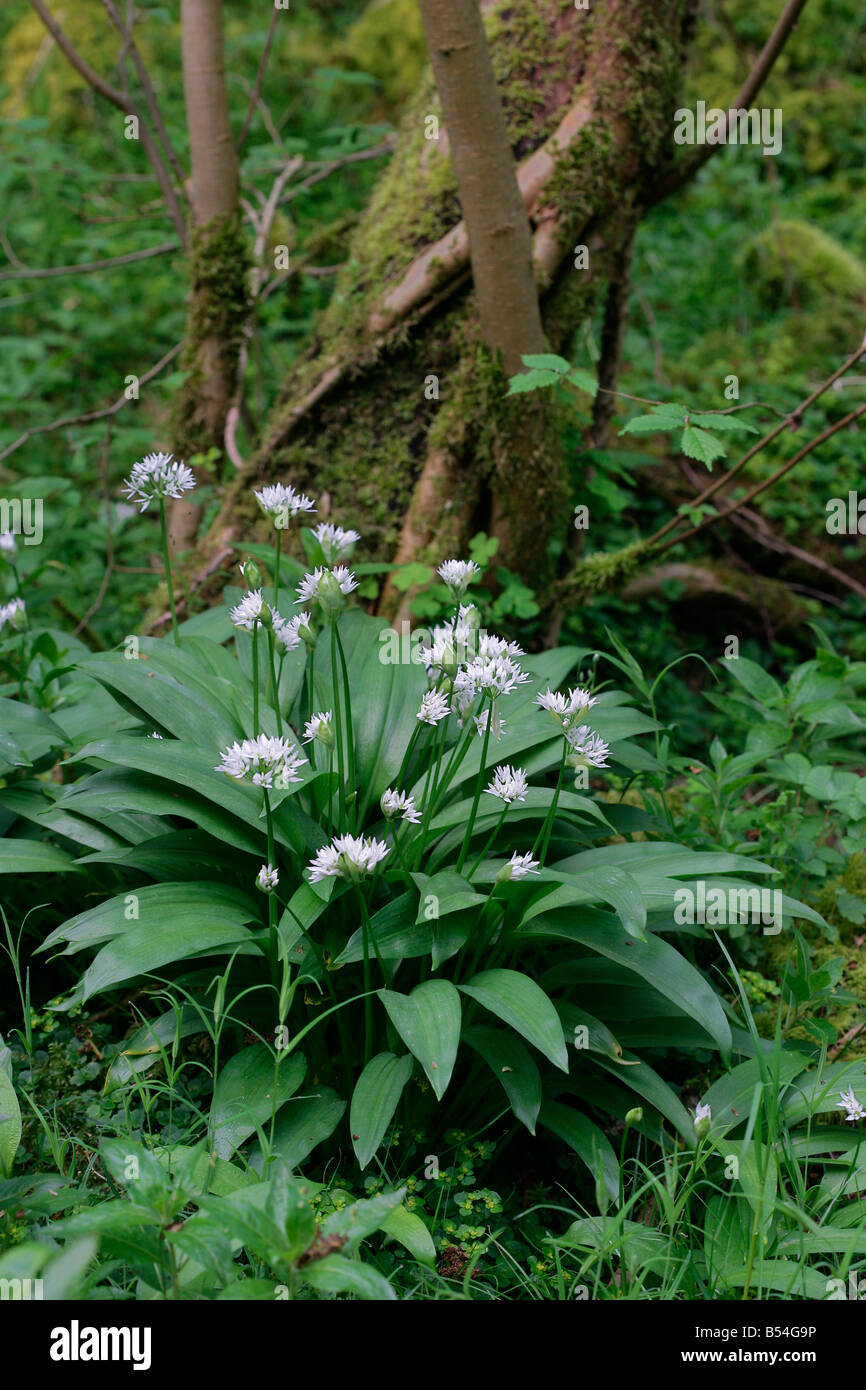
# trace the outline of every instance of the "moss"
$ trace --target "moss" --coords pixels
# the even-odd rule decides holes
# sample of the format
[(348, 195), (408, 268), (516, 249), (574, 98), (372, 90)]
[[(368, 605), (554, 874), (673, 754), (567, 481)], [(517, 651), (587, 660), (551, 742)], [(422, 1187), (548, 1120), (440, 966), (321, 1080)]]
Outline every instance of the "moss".
[(774, 223), (748, 244), (743, 255), (743, 268), (766, 306), (775, 309), (793, 301), (801, 305), (822, 302), (828, 297), (856, 302), (861, 310), (866, 296), (866, 267), (840, 244), (812, 224), (796, 220), (785, 220)]
[(201, 405), (202, 369), (202, 348), (205, 343), (218, 343), (217, 367), (224, 380), (234, 383), (239, 354), (249, 313), (249, 289), (250, 255), (239, 217), (218, 220), (190, 231), (188, 256), (191, 288), (181, 365), (186, 374), (184, 383), (176, 398), (172, 414), (172, 437), (175, 453), (187, 457), (215, 446), (222, 448), (222, 430), (214, 431), (203, 418)]
[(624, 586), (634, 574), (644, 551), (644, 542), (638, 542), (612, 553), (595, 552), (581, 558), (569, 577), (567, 584), (568, 597), (578, 602), (585, 602), (598, 595)]

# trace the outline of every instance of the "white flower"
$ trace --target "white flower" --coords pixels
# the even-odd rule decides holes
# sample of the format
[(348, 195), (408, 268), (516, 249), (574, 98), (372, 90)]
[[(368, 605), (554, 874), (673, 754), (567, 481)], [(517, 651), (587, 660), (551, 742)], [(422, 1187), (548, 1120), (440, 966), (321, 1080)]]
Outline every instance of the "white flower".
[(274, 786), (282, 789), (292, 782), (299, 782), (298, 769), (307, 761), (286, 738), (270, 737), (262, 734), (255, 739), (244, 739), (241, 743), (236, 742), (222, 752), (220, 764), (214, 768), (238, 780), (244, 780), (250, 773), (253, 784), (267, 788)]
[(8, 553), (14, 554), (16, 547), (15, 536), (13, 532), (0, 532), (0, 551)]
[(244, 595), (238, 605), (231, 609), (230, 614), (231, 623), (235, 626), (250, 631), (262, 624), (263, 597), (262, 589), (257, 589)]
[(472, 691), (473, 695), (480, 693), (495, 698), (509, 693), (518, 685), (528, 681), (529, 677), (510, 656), (484, 656), (479, 654), (466, 664), (455, 676), (454, 685), (457, 690)]
[(273, 629), (276, 640), (289, 652), (299, 647), (302, 641), (311, 642), (315, 639), (309, 625), (311, 620), (309, 613), (303, 612), (287, 620), (283, 618), (276, 610), (272, 609), (273, 623)]
[(431, 646), (419, 646), (418, 652), (419, 658), (425, 665), (429, 679), (434, 680), (440, 671), (451, 678), (455, 675), (461, 660), (456, 647), (454, 634), (450, 628), (438, 627), (433, 630)]
[(183, 462), (175, 460), (172, 454), (157, 453), (148, 455), (133, 465), (130, 477), (124, 481), (124, 490), (130, 499), (140, 504), (140, 512), (144, 511), (153, 500), (166, 497), (176, 499), (182, 497), (184, 492), (193, 489), (196, 485), (193, 473)]
[(415, 805), (413, 797), (403, 792), (399, 792), (393, 789), (388, 789), (383, 794), (380, 800), (380, 805), (384, 816), (389, 820), (394, 818), (398, 813), (402, 813), (402, 819), (415, 824), (420, 823), (421, 816)]
[(290, 485), (277, 484), (265, 486), (260, 490), (254, 490), (254, 495), (263, 512), (272, 518), (277, 529), (286, 529), (289, 523), (300, 512), (309, 513), (315, 511), (315, 501), (304, 495), (299, 493)]
[(327, 877), (339, 877), (357, 882), (363, 874), (370, 873), (390, 852), (390, 847), (383, 841), (372, 838), (355, 837), (347, 834), (333, 838), (331, 844), (320, 849), (309, 865), (311, 883), (316, 883)]
[(0, 629), (1, 631), (8, 621), (14, 628), (19, 630), (24, 626), (25, 603), (19, 596), (6, 603), (0, 606)]
[(490, 784), (484, 791), (499, 798), (509, 805), (518, 800), (523, 801), (528, 787), (527, 779), (523, 770), (509, 765), (498, 765)]
[(263, 893), (270, 894), (275, 890), (279, 882), (279, 874), (277, 869), (273, 866), (269, 864), (267, 865), (262, 865), (256, 877), (256, 885)]
[(315, 714), (305, 723), (304, 742), (310, 742), (317, 739), (328, 747), (333, 747), (335, 742), (332, 727), (333, 710)]
[(515, 658), (526, 654), (517, 642), (507, 640), (485, 632), (481, 632), (478, 637), (477, 656), (484, 658)]
[(159, 740), (163, 740), (164, 736), (156, 730), (146, 735), (147, 739)]
[(853, 1123), (862, 1119), (866, 1119), (866, 1110), (855, 1096), (852, 1084), (846, 1092), (840, 1092), (840, 1099), (836, 1108), (843, 1109), (846, 1113), (845, 1117), (847, 1122)]
[(349, 552), (360, 539), (359, 533), (354, 530), (349, 530), (327, 523), (321, 523), (313, 529), (313, 533), (321, 548), (327, 565), (333, 565)]
[(708, 1133), (712, 1118), (712, 1112), (710, 1104), (699, 1103), (696, 1108), (694, 1118), (694, 1125), (698, 1138), (703, 1138)]
[(421, 705), (416, 717), (420, 721), (432, 725), (436, 725), (443, 719), (447, 718), (450, 712), (449, 699), (440, 691), (427, 691), (422, 698)]
[(497, 706), (494, 702), (492, 708), (484, 710), (480, 716), (473, 716), (478, 735), (483, 736), (487, 728), (488, 722), (490, 722), (490, 731), (495, 740), (499, 740), (505, 727), (505, 720), (499, 713)]
[(566, 729), (570, 727), (582, 712), (592, 707), (598, 701), (585, 690), (580, 688), (569, 689), (567, 696), (559, 692), (553, 692), (549, 689), (536, 697), (536, 703)]
[(519, 880), (530, 874), (539, 874), (539, 861), (532, 858), (531, 852), (521, 854), (514, 852), (497, 877), (502, 881)]
[(461, 597), (474, 578), (480, 571), (478, 565), (471, 561), (463, 561), (452, 559), (442, 563), (438, 568), (438, 573), (455, 598)]
[(339, 599), (339, 594), (347, 595), (358, 587), (358, 582), (345, 565), (337, 565), (333, 569), (319, 568), (305, 575), (297, 590), (298, 596), (297, 602), (302, 603), (318, 601), (326, 608), (331, 607), (334, 599)]
[(584, 724), (576, 728), (565, 728), (565, 736), (572, 751), (566, 758), (567, 765), (576, 768), (592, 766), (601, 768), (607, 766), (607, 758), (610, 746)]

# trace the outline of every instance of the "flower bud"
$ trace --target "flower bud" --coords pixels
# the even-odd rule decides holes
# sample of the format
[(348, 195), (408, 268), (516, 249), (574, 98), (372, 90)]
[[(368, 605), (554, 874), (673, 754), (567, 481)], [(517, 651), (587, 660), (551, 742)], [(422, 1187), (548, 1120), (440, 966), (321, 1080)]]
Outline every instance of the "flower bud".
[(627, 1127), (639, 1124), (643, 1118), (643, 1111), (641, 1107), (636, 1107), (629, 1110), (625, 1116), (625, 1124)]
[(338, 579), (328, 570), (321, 577), (316, 592), (316, 596), (326, 616), (333, 619), (343, 610), (346, 604), (346, 599)]
[(252, 558), (248, 558), (245, 562), (240, 565), (241, 573), (249, 588), (254, 590), (262, 587), (263, 582), (261, 573), (256, 563)]

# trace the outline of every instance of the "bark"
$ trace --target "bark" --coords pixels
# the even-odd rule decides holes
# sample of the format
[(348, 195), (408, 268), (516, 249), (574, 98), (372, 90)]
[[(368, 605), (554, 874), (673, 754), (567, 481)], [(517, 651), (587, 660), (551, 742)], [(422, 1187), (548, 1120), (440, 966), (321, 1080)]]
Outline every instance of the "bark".
[[(248, 308), (248, 258), (240, 221), (238, 197), (238, 162), (232, 135), (223, 55), (222, 0), (181, 0), (181, 37), (184, 93), (190, 154), (190, 174), (187, 189), (192, 224), (189, 237), (191, 286), (183, 360), (186, 378), (173, 411), (173, 444), (176, 453), (186, 456), (223, 448), (227, 414), (235, 391), (238, 357)], [(200, 513), (193, 494), (173, 506), (170, 519), (172, 543), (177, 550), (194, 535)], [(210, 470), (201, 464), (196, 471), (201, 482), (212, 481)]]
[[(551, 397), (544, 398), (546, 420), (516, 457), (509, 447), (525, 416), (526, 398), (505, 399), (506, 380), (484, 341), (494, 330), (472, 291), (467, 205), (461, 209), (455, 140), (425, 141), (424, 118), (435, 112), (448, 125), (429, 77), (405, 117), (397, 151), (355, 233), (331, 303), (319, 322), (308, 354), (293, 367), (268, 422), (260, 447), (228, 490), (223, 509), (197, 559), (202, 574), (234, 534), (253, 535), (257, 512), (248, 492), (260, 479), (289, 480), (310, 493), (330, 493), (333, 519), (363, 531), (367, 554), (390, 561), (411, 546), (411, 558), (437, 560), (460, 551), (473, 531), (492, 528), (495, 492), (517, 500), (525, 525), (500, 551), (500, 558), (537, 587), (547, 568), (549, 537), (570, 519), (562, 484), (564, 465)], [(576, 328), (592, 313), (596, 290), (614, 274), (621, 249), (659, 170), (671, 162), (673, 118), (680, 76), (685, 3), (672, 0), (595, 0), (589, 11), (576, 10), (572, 0), (510, 0), (484, 7), (484, 23), (523, 206), (528, 216), (546, 347), (567, 351)], [(576, 245), (590, 247), (590, 269), (575, 268)], [(525, 257), (509, 266), (526, 283)], [(439, 395), (425, 388), (435, 376)]]

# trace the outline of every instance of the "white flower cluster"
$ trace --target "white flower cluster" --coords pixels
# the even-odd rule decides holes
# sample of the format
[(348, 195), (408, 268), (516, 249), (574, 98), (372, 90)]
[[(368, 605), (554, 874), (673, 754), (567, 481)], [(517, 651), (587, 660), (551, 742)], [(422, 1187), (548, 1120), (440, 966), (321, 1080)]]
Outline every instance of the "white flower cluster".
[(311, 883), (316, 883), (328, 877), (338, 877), (355, 882), (365, 875), (372, 873), (376, 867), (390, 852), (390, 847), (383, 841), (370, 837), (357, 837), (347, 834), (333, 838), (331, 844), (321, 848), (309, 865)]
[(331, 569), (320, 567), (305, 575), (297, 590), (299, 603), (318, 602), (326, 612), (338, 609), (343, 605), (343, 597), (349, 594), (358, 587), (358, 582), (346, 566), (338, 565)]
[(610, 746), (598, 735), (592, 732), (586, 724), (575, 728), (566, 728), (565, 735), (570, 751), (566, 758), (566, 764), (576, 769), (592, 766), (599, 768), (607, 766), (607, 758)]
[(275, 484), (266, 486), (259, 490), (254, 490), (254, 495), (263, 512), (271, 517), (277, 529), (286, 529), (290, 521), (300, 513), (311, 513), (316, 511), (314, 500), (298, 492), (291, 485)]
[(356, 543), (361, 539), (358, 532), (328, 523), (321, 523), (313, 529), (313, 534), (318, 542), (327, 565), (332, 566), (348, 555)]
[(276, 867), (269, 864), (261, 866), (256, 877), (256, 885), (263, 893), (270, 894), (275, 890), (279, 883), (279, 873)]
[(522, 854), (514, 852), (498, 875), (500, 881), (516, 881), (525, 877), (529, 874), (539, 874), (539, 861), (534, 859), (530, 852)]
[(524, 770), (508, 765), (500, 765), (495, 768), (493, 779), (484, 791), (498, 798), (508, 805), (513, 804), (516, 800), (524, 801), (528, 786), (527, 779)]
[(402, 819), (414, 824), (420, 823), (421, 817), (412, 796), (394, 789), (388, 789), (383, 794), (380, 800), (380, 804), (384, 817), (389, 820), (400, 814)]
[(566, 696), (560, 692), (553, 692), (549, 689), (536, 697), (536, 703), (550, 714), (565, 729), (571, 727), (582, 713), (596, 704), (596, 698), (591, 696), (588, 691), (580, 688), (572, 688)]
[(304, 742), (310, 742), (317, 739), (328, 747), (333, 747), (335, 741), (332, 727), (333, 711), (330, 710), (314, 714), (305, 724)]
[(220, 764), (214, 770), (223, 772), (237, 780), (244, 780), (249, 777), (254, 785), (269, 788), (273, 787), (282, 788), (299, 781), (298, 770), (307, 761), (287, 739), (280, 737), (270, 737), (263, 734), (254, 739), (245, 739), (232, 745), (223, 751)]
[(195, 478), (190, 468), (180, 461), (175, 460), (172, 454), (159, 453), (147, 455), (133, 465), (129, 478), (125, 480), (124, 491), (131, 500), (140, 504), (140, 512), (144, 511), (153, 500), (164, 498), (178, 499), (196, 486)]
[[(262, 589), (256, 589), (246, 594), (230, 612), (230, 619), (234, 626), (251, 632), (256, 628), (270, 626), (276, 639), (287, 652), (297, 649), (303, 640), (312, 640), (312, 635), (309, 626), (311, 620), (309, 613), (302, 613), (287, 620), (270, 604), (265, 606)], [(266, 624), (264, 616), (266, 607), (270, 617), (270, 623)]]
[(438, 568), (438, 573), (451, 592), (454, 597), (459, 599), (465, 592), (471, 582), (480, 571), (478, 565), (472, 561), (463, 561), (452, 559), (442, 563)]

